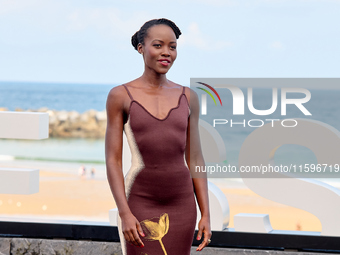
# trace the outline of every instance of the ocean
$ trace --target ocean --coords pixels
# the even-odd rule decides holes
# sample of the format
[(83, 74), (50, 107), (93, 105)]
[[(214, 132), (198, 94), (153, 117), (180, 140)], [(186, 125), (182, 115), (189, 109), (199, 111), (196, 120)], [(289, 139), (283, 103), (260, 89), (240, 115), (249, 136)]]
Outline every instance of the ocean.
[[(82, 113), (90, 109), (101, 111), (105, 110), (106, 106), (106, 99), (109, 92), (115, 85), (76, 84), (37, 83), (9, 82), (0, 82), (0, 107), (6, 107), (9, 111), (13, 111), (18, 108), (25, 110), (37, 110), (43, 107), (59, 111), (63, 110), (68, 111), (75, 111)], [(104, 164), (105, 160), (104, 147), (104, 139), (75, 139), (50, 138), (41, 140), (26, 140), (0, 139), (0, 155), (7, 155), (22, 159), (49, 160), (56, 160), (70, 162), (79, 162), (100, 163)]]
[[(17, 108), (36, 110), (43, 107), (56, 110), (77, 111), (82, 113), (90, 109), (101, 111), (105, 110), (107, 96), (111, 88), (117, 85), (81, 84), (32, 83), (16, 82), (0, 82), (0, 107), (7, 107), (11, 112)], [(8, 155), (20, 160), (62, 161), (71, 162), (105, 164), (104, 139), (70, 139), (50, 138), (37, 141), (5, 139), (0, 139), (0, 155)], [(286, 118), (306, 118), (317, 120), (327, 124), (340, 131), (340, 101), (340, 90), (310, 90), (312, 96), (311, 100), (304, 105), (313, 115), (307, 118), (296, 106), (288, 105)], [(227, 125), (220, 125), (215, 128), (223, 139), (226, 149), (228, 163), (234, 165), (238, 164), (238, 154), (243, 142), (251, 132), (256, 129), (248, 126), (231, 128)], [(279, 162), (303, 162), (316, 163), (315, 155), (309, 149), (296, 145), (286, 145), (276, 151), (275, 159)], [(235, 121), (239, 121), (260, 118), (246, 110), (245, 116), (232, 116), (232, 99), (230, 93), (225, 90), (219, 93), (223, 99), (224, 112), (222, 117), (220, 111), (208, 111), (208, 117), (201, 118), (210, 123), (215, 118), (222, 118)], [(259, 109), (268, 109), (271, 105), (271, 89), (254, 88), (254, 108)], [(265, 118), (274, 118), (283, 119), (278, 108), (276, 112)], [(208, 96), (207, 104), (209, 109), (213, 109), (214, 103)], [(196, 91), (200, 99), (203, 92), (197, 89)], [(332, 178), (332, 182), (338, 182), (338, 178)], [(243, 89), (245, 96), (247, 91)], [(302, 95), (290, 95), (298, 97)]]
[(25, 110), (30, 109), (37, 109), (44, 107), (60, 111), (63, 110), (70, 111), (74, 110), (82, 113), (90, 109), (101, 111), (105, 110), (106, 106), (106, 98), (110, 89), (117, 85), (106, 85), (84, 84), (66, 84), (44, 83), (0, 82), (0, 107), (7, 107), (10, 111), (14, 111), (17, 107)]

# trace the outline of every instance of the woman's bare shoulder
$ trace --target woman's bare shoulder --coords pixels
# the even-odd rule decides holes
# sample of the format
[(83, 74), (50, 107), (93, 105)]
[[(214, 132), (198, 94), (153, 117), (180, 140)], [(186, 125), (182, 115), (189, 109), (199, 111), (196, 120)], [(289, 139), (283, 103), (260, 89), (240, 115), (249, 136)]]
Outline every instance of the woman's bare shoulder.
[(126, 92), (126, 90), (123, 85), (123, 84), (119, 85), (118, 85), (112, 88), (111, 89), (108, 94), (108, 100), (118, 100), (118, 99), (123, 97)]
[(196, 92), (188, 86), (182, 85), (177, 83), (171, 82), (176, 86), (178, 86), (182, 88), (183, 87), (185, 87), (184, 92), (190, 103), (190, 97), (194, 97), (194, 98), (198, 97)]
[(125, 109), (129, 103), (130, 101), (127, 90), (123, 86), (127, 84), (125, 83), (116, 86), (112, 88), (111, 89), (108, 94), (107, 99), (107, 107), (111, 108), (112, 107), (116, 108), (117, 109)]

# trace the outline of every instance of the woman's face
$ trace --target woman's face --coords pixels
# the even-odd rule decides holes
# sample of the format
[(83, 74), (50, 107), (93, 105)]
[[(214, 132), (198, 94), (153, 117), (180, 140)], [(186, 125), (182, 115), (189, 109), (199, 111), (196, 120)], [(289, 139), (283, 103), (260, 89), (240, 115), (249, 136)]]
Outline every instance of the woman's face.
[(145, 64), (145, 68), (153, 70), (157, 73), (163, 74), (167, 73), (170, 68), (175, 60), (177, 56), (177, 45), (175, 33), (173, 31), (170, 27), (166, 25), (161, 24), (159, 25), (155, 25), (149, 28), (147, 32), (147, 35), (144, 39), (144, 45), (139, 45), (138, 51), (143, 54)]

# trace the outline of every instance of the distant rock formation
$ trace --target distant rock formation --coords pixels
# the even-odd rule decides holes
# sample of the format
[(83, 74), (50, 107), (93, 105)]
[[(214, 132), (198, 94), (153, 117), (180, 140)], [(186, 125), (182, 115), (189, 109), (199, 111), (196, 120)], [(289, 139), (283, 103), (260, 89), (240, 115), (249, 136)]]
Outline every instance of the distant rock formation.
[[(98, 111), (91, 109), (81, 114), (76, 111), (61, 111), (51, 110), (45, 107), (37, 110), (30, 110), (32, 109), (25, 110), (18, 108), (14, 111), (37, 112), (47, 112), (49, 115), (49, 137), (74, 138), (104, 138), (105, 136), (107, 122), (107, 118), (106, 111)], [(8, 111), (8, 109), (0, 107), (0, 111)]]

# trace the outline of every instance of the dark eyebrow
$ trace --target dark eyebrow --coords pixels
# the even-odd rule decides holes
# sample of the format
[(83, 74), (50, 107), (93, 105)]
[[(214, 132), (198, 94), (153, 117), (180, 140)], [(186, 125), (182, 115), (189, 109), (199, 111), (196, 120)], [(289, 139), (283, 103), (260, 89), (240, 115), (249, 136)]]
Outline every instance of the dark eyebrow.
[[(151, 42), (157, 41), (161, 41), (159, 42), (165, 43), (161, 40), (157, 39), (156, 39)], [(176, 41), (172, 41), (169, 43), (176, 43)]]

